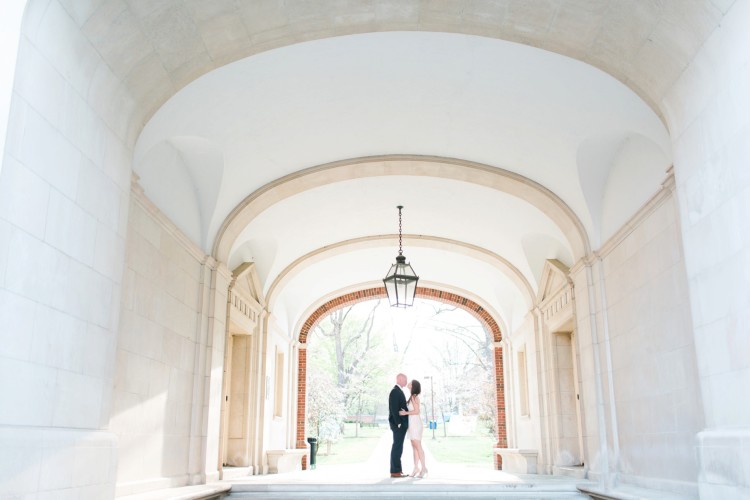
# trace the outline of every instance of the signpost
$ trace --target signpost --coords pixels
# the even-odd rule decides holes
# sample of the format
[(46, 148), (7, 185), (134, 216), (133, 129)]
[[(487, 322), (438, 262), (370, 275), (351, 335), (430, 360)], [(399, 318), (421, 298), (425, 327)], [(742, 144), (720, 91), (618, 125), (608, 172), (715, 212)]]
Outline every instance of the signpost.
[(432, 431), (432, 439), (435, 440), (435, 430), (437, 427), (437, 423), (435, 418), (434, 401), (434, 395), (433, 376), (425, 376), (425, 379), (430, 379), (431, 393), (432, 418), (429, 423), (429, 427)]

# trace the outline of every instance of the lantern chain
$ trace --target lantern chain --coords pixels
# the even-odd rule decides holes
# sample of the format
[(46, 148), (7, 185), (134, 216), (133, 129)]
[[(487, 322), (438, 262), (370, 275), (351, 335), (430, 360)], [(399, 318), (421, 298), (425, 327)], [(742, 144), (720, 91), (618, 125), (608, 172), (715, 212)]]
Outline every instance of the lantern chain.
[(401, 211), (403, 207), (404, 206), (398, 206), (399, 214), (399, 256), (403, 255), (402, 246), (402, 216)]

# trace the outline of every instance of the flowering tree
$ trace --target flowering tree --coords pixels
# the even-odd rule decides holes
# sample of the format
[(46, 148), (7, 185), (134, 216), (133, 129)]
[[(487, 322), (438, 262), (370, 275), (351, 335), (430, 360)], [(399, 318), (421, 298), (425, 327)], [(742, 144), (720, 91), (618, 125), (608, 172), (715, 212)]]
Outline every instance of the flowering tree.
[(434, 314), (427, 324), (434, 332), (443, 334), (443, 341), (435, 350), (433, 365), (436, 373), (441, 373), (443, 381), (440, 393), (435, 395), (436, 412), (463, 413), (478, 416), (487, 426), (489, 433), (494, 434), (497, 408), (495, 396), (493, 348), (491, 334), (477, 321), (473, 320), (463, 324), (456, 323), (454, 318), (444, 322), (441, 318), (456, 311), (455, 307), (442, 304), (434, 305)]
[(314, 436), (318, 438), (320, 444), (326, 443), (328, 454), (330, 450), (330, 445), (338, 440), (341, 435), (341, 423), (344, 417), (344, 407), (341, 395), (336, 386), (325, 373), (318, 371), (308, 372), (307, 412), (307, 427)]

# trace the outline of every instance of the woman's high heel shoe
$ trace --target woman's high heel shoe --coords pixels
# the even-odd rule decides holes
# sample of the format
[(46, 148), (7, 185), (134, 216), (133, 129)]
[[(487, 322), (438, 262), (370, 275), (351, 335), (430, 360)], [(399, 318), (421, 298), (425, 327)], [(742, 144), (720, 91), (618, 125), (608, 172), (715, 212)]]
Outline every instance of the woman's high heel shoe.
[(428, 470), (426, 469), (422, 469), (422, 470), (418, 476), (416, 476), (414, 477), (424, 478), (427, 476), (428, 472)]
[(411, 477), (418, 477), (418, 470), (416, 469), (410, 474), (408, 475)]

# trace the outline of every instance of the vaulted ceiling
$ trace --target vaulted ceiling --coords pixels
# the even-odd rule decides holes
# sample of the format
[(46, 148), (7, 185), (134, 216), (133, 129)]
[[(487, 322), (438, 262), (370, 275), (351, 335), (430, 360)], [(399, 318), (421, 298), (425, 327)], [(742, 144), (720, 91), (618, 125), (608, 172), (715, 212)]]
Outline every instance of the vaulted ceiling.
[(133, 99), (134, 167), (147, 194), (194, 242), (233, 268), (246, 261), (254, 262), (276, 324), (292, 333), (316, 305), (340, 293), (378, 283), (397, 252), (397, 204), (404, 204), (404, 251), (425, 284), (460, 292), (491, 310), (506, 331), (519, 323), (532, 303), (545, 260), (554, 258), (569, 266), (602, 244), (658, 190), (672, 159), (661, 101), (733, 1), (527, 1), (346, 1), (60, 0), (67, 12)]

